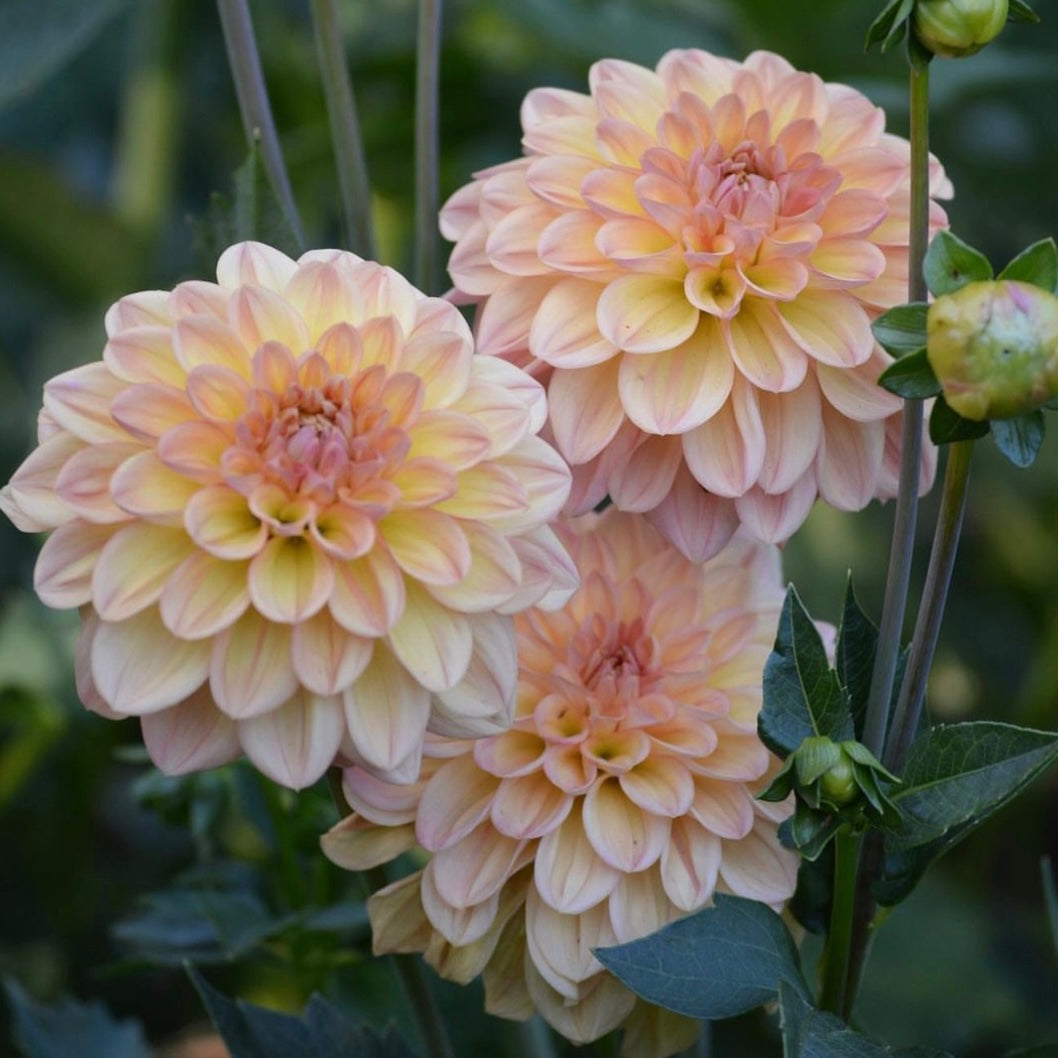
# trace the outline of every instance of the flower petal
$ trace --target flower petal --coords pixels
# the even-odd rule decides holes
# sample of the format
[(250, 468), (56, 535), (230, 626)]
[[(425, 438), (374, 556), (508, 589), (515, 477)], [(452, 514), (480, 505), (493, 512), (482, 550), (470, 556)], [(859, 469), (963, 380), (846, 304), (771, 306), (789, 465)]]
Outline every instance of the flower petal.
[(666, 894), (676, 907), (684, 911), (692, 911), (704, 905), (713, 895), (721, 859), (722, 847), (720, 839), (704, 829), (693, 820), (683, 817), (672, 821), (669, 841), (661, 856), (661, 878)]
[(405, 592), (404, 576), (394, 560), (387, 554), (376, 549), (359, 559), (335, 564), (335, 582), (329, 601), (330, 613), (340, 625), (353, 634), (372, 638), (384, 635), (398, 619), (404, 608)]
[(669, 821), (645, 811), (625, 796), (618, 781), (607, 779), (596, 784), (588, 791), (583, 807), (584, 830), (597, 855), (619, 871), (626, 873), (646, 869), (659, 858), (668, 839)]
[[(587, 463), (606, 447), (613, 439), (625, 418), (625, 412), (618, 394), (618, 375), (624, 374), (622, 361), (616, 358), (608, 362), (580, 369), (562, 369), (555, 372), (547, 389), (552, 427), (558, 448), (571, 464)], [(623, 358), (626, 364), (630, 358)]]
[(233, 625), (225, 629), (213, 639), (209, 666), (210, 686), (218, 707), (230, 716), (239, 720), (275, 709), (291, 698), (297, 689), (298, 683), (291, 661), (291, 632), (289, 628), (266, 620), (251, 609)]
[(215, 707), (209, 688), (205, 685), (174, 706), (140, 717), (143, 739), (152, 761), (163, 773), (173, 776), (218, 767), (240, 757), (241, 748), (235, 723)]
[(575, 806), (564, 823), (541, 838), (534, 863), (534, 878), (536, 891), (545, 904), (557, 911), (569, 914), (579, 914), (598, 904), (610, 894), (620, 879), (620, 872), (598, 856), (589, 841), (581, 819), (580, 806)]
[(499, 783), (495, 777), (480, 769), (468, 753), (449, 760), (431, 777), (424, 788), (416, 817), (416, 835), (423, 848), (434, 852), (455, 846), (489, 816), (493, 797)]
[[(263, 547), (268, 539), (268, 529), (249, 509), (246, 497), (225, 485), (213, 485), (198, 490), (187, 503), (184, 518), (187, 531), (198, 547), (219, 558), (233, 560), (253, 558)], [(144, 473), (150, 469), (150, 464), (144, 461)]]
[(169, 577), (191, 552), (192, 546), (183, 531), (144, 523), (135, 523), (122, 528), (112, 535), (98, 556), (92, 575), (92, 603), (104, 621), (123, 621), (158, 601)]
[(214, 635), (239, 619), (251, 603), (247, 582), (247, 563), (226, 561), (200, 551), (194, 551), (169, 575), (159, 601), (159, 608), (163, 622), (173, 634), (183, 639), (200, 639)]
[(92, 599), (92, 581), (94, 569), (104, 546), (114, 534), (115, 528), (110, 525), (96, 525), (78, 520), (59, 526), (44, 542), (34, 567), (34, 589), (45, 605), (58, 609), (67, 609), (80, 606)]
[(686, 300), (682, 281), (650, 276), (628, 275), (608, 284), (598, 302), (597, 321), (600, 333), (617, 348), (631, 353), (651, 353), (673, 348), (690, 338), (698, 326), (700, 314), (698, 308)]
[(597, 283), (576, 277), (559, 281), (543, 298), (532, 322), (529, 334), (529, 348), (533, 356), (556, 367), (574, 368), (585, 367), (605, 361), (617, 354), (618, 348), (602, 335), (596, 321), (599, 301), (605, 288)]
[(302, 685), (315, 694), (325, 696), (340, 693), (352, 685), (359, 677), (371, 658), (373, 640), (347, 633), (326, 611), (321, 611), (311, 618), (297, 623), (293, 628), (292, 649), (292, 661), (295, 674)]
[(748, 384), (741, 382), (733, 387), (731, 398), (726, 405), (709, 420), (681, 437), (688, 468), (699, 483), (719, 496), (736, 497), (748, 490), (759, 478), (768, 446), (755, 393)]
[(469, 623), (463, 615), (448, 609), (432, 598), (423, 587), (409, 582), (406, 586), (405, 605), (402, 615), (389, 631), (387, 638), (395, 656), (420, 684), (435, 692), (449, 690), (464, 677), (471, 658), (473, 640)]
[(394, 511), (378, 524), (378, 530), (396, 563), (410, 576), (429, 584), (454, 584), (459, 582), (469, 569), (471, 558), (469, 544), (457, 521), (439, 510)]
[(264, 616), (274, 621), (291, 624), (307, 619), (320, 610), (327, 602), (335, 582), (334, 564), (330, 558), (302, 537), (275, 537), (254, 557), (249, 566), (249, 591), (254, 607)]

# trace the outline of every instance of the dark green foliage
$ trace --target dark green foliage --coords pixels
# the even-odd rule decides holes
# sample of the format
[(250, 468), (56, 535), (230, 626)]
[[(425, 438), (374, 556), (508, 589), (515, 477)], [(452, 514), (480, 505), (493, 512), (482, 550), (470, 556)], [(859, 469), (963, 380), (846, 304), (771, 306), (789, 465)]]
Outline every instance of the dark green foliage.
[(991, 432), (996, 445), (1006, 458), (1017, 467), (1028, 467), (1034, 462), (1044, 440), (1045, 434), (1045, 423), (1042, 411), (1037, 409), (1012, 419), (996, 419), (991, 421)]
[(940, 231), (931, 242), (923, 264), (925, 279), (931, 293), (938, 297), (958, 290), (970, 282), (988, 280), (993, 277), (993, 270), (987, 258), (980, 252), (949, 231)]
[(1058, 246), (1053, 238), (1049, 237), (1032, 244), (1015, 256), (999, 274), (998, 279), (1017, 280), (1030, 283), (1053, 293), (1058, 289)]
[(948, 404), (942, 395), (938, 395), (933, 406), (929, 420), (929, 434), (932, 441), (938, 445), (968, 440), (975, 440), (988, 434), (990, 427), (989, 421), (969, 420), (955, 412)]
[(879, 316), (872, 324), (872, 331), (876, 340), (894, 357), (900, 358), (924, 348), (926, 341), (926, 328), (928, 305), (923, 302), (914, 302), (896, 306)]
[(941, 391), (941, 387), (929, 362), (926, 349), (923, 347), (892, 363), (879, 378), (879, 384), (892, 393), (908, 399), (924, 399), (939, 395)]

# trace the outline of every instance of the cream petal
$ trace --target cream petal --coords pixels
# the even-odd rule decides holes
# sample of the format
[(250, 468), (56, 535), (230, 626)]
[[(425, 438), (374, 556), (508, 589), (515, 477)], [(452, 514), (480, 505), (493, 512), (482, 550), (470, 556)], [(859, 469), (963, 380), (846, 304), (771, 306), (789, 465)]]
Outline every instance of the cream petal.
[(498, 610), (503, 614), (518, 613), (532, 604), (541, 610), (550, 611), (563, 607), (580, 583), (575, 564), (551, 529), (544, 525), (517, 535), (511, 542), (520, 561), (523, 572), (521, 590)]
[(355, 814), (346, 817), (320, 837), (321, 849), (330, 861), (338, 866), (351, 871), (361, 871), (386, 864), (415, 847), (414, 827), (408, 823), (402, 826), (378, 826)]
[[(451, 944), (461, 946), (475, 943), (483, 938), (494, 924), (499, 906), (499, 891), (494, 892), (484, 900), (464, 905), (451, 903), (440, 894), (436, 881), (436, 863), (432, 860), (423, 872), (421, 887), (421, 897), (426, 916), (437, 933)], [(436, 937), (431, 939), (431, 945), (435, 945)]]
[(125, 431), (112, 417), (111, 411), (114, 400), (127, 389), (127, 383), (115, 377), (103, 362), (94, 362), (63, 373), (51, 379), (44, 385), (43, 408), (57, 424), (84, 441), (94, 444), (130, 440)]
[(469, 622), (464, 615), (449, 610), (438, 602), (422, 587), (410, 581), (406, 586), (405, 605), (402, 615), (389, 631), (387, 640), (395, 656), (420, 684), (434, 692), (448, 691), (466, 675), (473, 648), (473, 639)]
[(805, 521), (817, 497), (815, 468), (811, 468), (785, 492), (774, 494), (765, 493), (761, 487), (755, 487), (734, 501), (736, 511), (745, 529), (757, 539), (771, 543), (780, 544), (786, 541)]
[(194, 500), (200, 485), (164, 465), (154, 451), (142, 451), (127, 459), (111, 476), (109, 488), (113, 500), (125, 513), (160, 524), (177, 527), (183, 524), (184, 512)]
[(175, 636), (185, 639), (198, 639), (212, 636), (231, 625), (243, 615), (250, 603), (247, 581), (247, 563), (226, 561), (200, 551), (194, 551), (169, 575), (159, 600), (159, 608), (163, 622)]
[(101, 622), (92, 643), (91, 654), (91, 675), (100, 696), (118, 713), (141, 715), (168, 708), (188, 697), (202, 685), (208, 673), (210, 648), (206, 641), (191, 642), (177, 639), (166, 629), (155, 611), (147, 610), (122, 623)]
[(185, 424), (197, 424), (198, 414), (182, 389), (171, 386), (154, 383), (143, 383), (125, 388), (112, 402), (111, 409), (114, 420), (121, 425), (128, 434), (148, 443), (153, 443), (172, 428)]
[(521, 586), (522, 566), (515, 549), (505, 536), (483, 524), (468, 522), (461, 526), (470, 548), (471, 560), (469, 569), (463, 578), (455, 585), (428, 586), (429, 593), (444, 607), (466, 613), (479, 613), (493, 610), (512, 599)]
[[(449, 498), (436, 505), (439, 514), (455, 516), (461, 525), (470, 520), (487, 520), (495, 524), (505, 517), (516, 517), (530, 509), (528, 493), (518, 474), (493, 460), (467, 469), (458, 475), (456, 492)], [(453, 567), (448, 583), (458, 583)]]
[(653, 755), (618, 777), (618, 781), (624, 795), (646, 813), (673, 818), (683, 814), (690, 808), (696, 786), (690, 773), (677, 758)]
[(752, 827), (754, 822), (753, 801), (745, 786), (740, 783), (723, 781), (699, 776), (694, 782), (693, 801), (690, 807), (690, 813), (699, 824), (711, 833), (721, 838), (736, 839), (744, 837)]
[(761, 827), (753, 830), (737, 841), (724, 841), (719, 871), (721, 878), (735, 895), (772, 904), (779, 904), (789, 899), (794, 891), (799, 860), (795, 853), (782, 847), (771, 828)]
[(600, 333), (617, 348), (631, 353), (651, 353), (673, 348), (690, 338), (697, 328), (700, 316), (699, 309), (686, 300), (682, 281), (649, 276), (629, 275), (609, 283), (599, 299), (597, 310), (597, 321)]
[(191, 280), (177, 284), (167, 296), (167, 309), (170, 327), (178, 321), (188, 317), (206, 315), (221, 320), (226, 319), (230, 291), (214, 283), (197, 280)]
[(419, 780), (407, 783), (394, 783), (378, 777), (362, 767), (356, 766), (342, 769), (342, 789), (343, 795), (355, 812), (379, 827), (386, 828), (415, 823), (425, 781), (420, 774)]
[(117, 468), (129, 457), (140, 451), (139, 444), (110, 442), (83, 448), (71, 455), (62, 467), (55, 480), (54, 488), (61, 498), (77, 516), (91, 522), (112, 523), (127, 520), (127, 514), (113, 502), (110, 490), (110, 481)]
[[(558, 448), (571, 464), (583, 464), (592, 459), (612, 441), (625, 418), (625, 412), (618, 394), (618, 377), (624, 375), (623, 363), (617, 358), (591, 367), (556, 370), (547, 389), (552, 428)], [(623, 358), (626, 364), (630, 358)]]
[(358, 324), (366, 318), (364, 301), (348, 270), (335, 261), (311, 261), (300, 265), (292, 273), (284, 289), (278, 289), (297, 310), (307, 324), (309, 344), (315, 343), (332, 325), (343, 323)]
[(456, 520), (437, 510), (394, 511), (378, 524), (378, 530), (395, 562), (410, 576), (429, 584), (456, 584), (467, 574), (471, 562), (470, 548), (465, 535)]
[(405, 593), (405, 582), (403, 574), (393, 559), (378, 548), (359, 559), (335, 564), (335, 582), (329, 601), (329, 609), (335, 620), (349, 632), (365, 637), (374, 638), (385, 634), (398, 619), (404, 607)]
[(201, 365), (214, 365), (226, 367), (245, 378), (250, 378), (250, 354), (257, 344), (248, 347), (237, 332), (226, 322), (213, 315), (202, 314), (190, 316), (179, 320), (175, 325), (173, 347), (176, 358), (184, 371), (189, 372)]
[(752, 781), (764, 774), (769, 764), (769, 754), (755, 733), (749, 735), (725, 732), (721, 736), (714, 751), (702, 760), (691, 763), (691, 767), (698, 775), (710, 778), (740, 782)]
[(250, 401), (250, 386), (242, 376), (229, 368), (218, 365), (203, 364), (194, 368), (188, 375), (186, 383), (187, 394), (195, 410), (206, 420), (221, 422), (234, 422), (246, 411)]
[(498, 779), (477, 767), (471, 755), (465, 754), (445, 762), (428, 781), (423, 791), (416, 820), (416, 835), (419, 842), (425, 849), (434, 852), (455, 846), (489, 816), (493, 797), (498, 785)]
[(506, 514), (492, 521), (493, 526), (507, 533), (531, 531), (557, 517), (567, 500), (571, 485), (571, 475), (568, 465), (551, 446), (536, 436), (525, 437), (494, 464), (513, 474), (524, 487), (528, 495), (528, 508), (523, 512)]
[(648, 1003), (637, 1002), (629, 1015), (622, 1023), (622, 1042), (620, 1054), (621, 1058), (655, 1058), (687, 1052), (692, 1053), (702, 1032), (702, 1022)]
[(669, 821), (644, 811), (625, 796), (618, 781), (608, 779), (596, 784), (588, 791), (583, 808), (584, 832), (597, 855), (620, 872), (642, 871), (658, 859), (668, 838)]
[(575, 1003), (567, 1002), (561, 994), (554, 991), (536, 971), (534, 966), (527, 964), (526, 973), (528, 990), (533, 1003), (544, 1019), (562, 1036), (577, 1044), (587, 1043), (596, 1040), (619, 1026), (636, 1005), (635, 995), (610, 974), (600, 973), (592, 980), (590, 988), (582, 987), (578, 992), (579, 997)]
[(232, 717), (239, 720), (275, 709), (291, 698), (299, 686), (291, 661), (291, 629), (266, 620), (250, 609), (233, 625), (225, 629), (213, 639), (209, 669), (211, 690), (219, 708)]
[(216, 424), (194, 421), (189, 421), (168, 428), (158, 441), (157, 452), (162, 462), (172, 470), (195, 481), (207, 484), (216, 483), (220, 477), (220, 466), (223, 455), (232, 444), (233, 439), (229, 429)]
[[(475, 356), (473, 362), (473, 376), (476, 381), (502, 390), (517, 397), (529, 410), (528, 433), (538, 433), (547, 419), (547, 397), (543, 385), (526, 370), (512, 362), (495, 357)], [(491, 452), (495, 455), (502, 453), (494, 435)], [(493, 427), (487, 421), (486, 426)]]
[(506, 282), (497, 287), (480, 308), (475, 321), (476, 350), (479, 354), (502, 356), (527, 350), (531, 325), (542, 300), (555, 284), (556, 278), (549, 276), (536, 276)]
[(660, 864), (662, 882), (665, 893), (675, 906), (683, 911), (692, 911), (704, 906), (711, 898), (716, 884), (722, 851), (722, 843), (718, 837), (708, 832), (692, 819), (684, 817), (672, 821), (669, 841), (662, 853)]
[(817, 459), (818, 493), (828, 503), (840, 510), (860, 510), (872, 499), (876, 492), (884, 454), (885, 436), (885, 422), (857, 423), (846, 419), (824, 404), (823, 411), (824, 436)]
[(572, 1000), (578, 1000), (583, 995), (580, 985), (599, 973), (602, 967), (593, 953), (593, 948), (613, 944), (616, 940), (611, 927), (605, 905), (599, 905), (578, 915), (575, 928), (571, 928), (568, 916), (549, 907), (531, 888), (527, 895), (525, 915), (528, 953), (533, 964), (552, 986)]
[(73, 521), (60, 526), (45, 540), (37, 558), (34, 570), (34, 588), (44, 605), (57, 609), (67, 609), (83, 605), (91, 600), (93, 571), (104, 546), (115, 533), (115, 527), (110, 525), (97, 525), (80, 521)]
[(89, 605), (81, 609), (81, 626), (75, 643), (74, 656), (74, 666), (75, 684), (78, 696), (85, 708), (107, 719), (123, 719), (123, 714), (114, 711), (101, 696), (92, 678), (91, 667), (91, 653), (94, 640), (101, 622), (93, 609)]
[(506, 276), (495, 267), (486, 251), (489, 229), (483, 221), (477, 221), (463, 234), (454, 248), (448, 262), (448, 272), (458, 291), (465, 295), (476, 298), (487, 296), (503, 282)]
[(61, 431), (46, 439), (25, 459), (0, 494), (0, 509), (22, 532), (39, 532), (54, 528), (72, 519), (72, 511), (55, 491), (55, 483), (66, 462), (84, 448), (84, 441), (65, 431)]
[(845, 417), (860, 422), (867, 422), (886, 418), (899, 412), (902, 405), (900, 398), (882, 388), (877, 381), (878, 377), (891, 361), (877, 351), (874, 356), (859, 368), (843, 369), (820, 364), (817, 369), (818, 386), (829, 403)]
[(617, 943), (624, 943), (644, 937), (657, 931), (678, 916), (679, 912), (669, 900), (661, 883), (660, 872), (656, 868), (624, 876), (609, 898), (608, 905), (609, 917)]
[(540, 260), (537, 249), (540, 234), (556, 215), (555, 209), (546, 203), (537, 201), (514, 209), (505, 215), (490, 231), (486, 241), (485, 249), (489, 259), (496, 268), (506, 273), (521, 276), (533, 276), (545, 274), (551, 269)]
[(128, 383), (153, 382), (181, 387), (186, 373), (175, 357), (172, 345), (172, 330), (170, 326), (150, 325), (140, 325), (123, 331), (111, 337), (104, 349), (103, 360), (114, 376)]
[(248, 578), (250, 596), (254, 606), (263, 616), (277, 622), (293, 624), (313, 616), (327, 603), (336, 579), (332, 560), (319, 549), (302, 537), (275, 537), (250, 562)]
[(620, 879), (620, 872), (597, 855), (589, 841), (582, 822), (579, 806), (574, 806), (564, 823), (541, 838), (537, 850), (534, 866), (535, 887), (542, 901), (555, 910), (569, 914), (580, 914), (607, 898)]
[(533, 356), (556, 367), (573, 368), (587, 367), (608, 360), (618, 353), (617, 347), (602, 336), (596, 322), (600, 297), (606, 288), (596, 282), (577, 278), (560, 280), (543, 298), (530, 327), (528, 347)]
[(651, 524), (693, 562), (700, 563), (713, 556), (731, 539), (739, 524), (733, 502), (710, 494), (696, 481), (685, 467), (681, 467), (666, 498), (647, 515)]
[(236, 724), (217, 709), (206, 685), (182, 701), (159, 712), (146, 714), (141, 719), (142, 736), (149, 755), (156, 766), (167, 775), (179, 775), (216, 768), (238, 758), (242, 754)]
[(228, 306), (229, 321), (231, 328), (244, 350), (243, 364), (228, 364), (237, 370), (250, 368), (248, 356), (266, 341), (277, 341), (287, 346), (296, 356), (310, 347), (308, 326), (291, 304), (279, 295), (263, 286), (245, 285), (234, 292)]
[(882, 275), (886, 267), (886, 257), (879, 248), (866, 240), (853, 238), (832, 238), (821, 241), (808, 260), (817, 275), (817, 280), (822, 279), (827, 287), (853, 287), (868, 283)]
[(851, 294), (834, 291), (809, 294), (804, 293), (792, 302), (779, 303), (776, 308), (783, 326), (794, 341), (810, 356), (821, 363), (841, 367), (853, 367), (869, 359), (875, 346), (867, 313)]
[(798, 387), (804, 380), (809, 362), (803, 351), (780, 324), (773, 305), (756, 298), (747, 298), (736, 316), (727, 321), (725, 333), (731, 357), (744, 377), (752, 384), (762, 390), (774, 393), (789, 391)]
[(758, 480), (760, 487), (767, 493), (776, 494), (790, 490), (813, 464), (822, 438), (822, 413), (818, 388), (811, 379), (806, 379), (796, 390), (780, 394), (758, 393), (758, 405), (764, 433), (768, 440), (763, 463)]
[(245, 284), (261, 285), (279, 293), (283, 292), (288, 282), (294, 274), (297, 267), (294, 261), (276, 249), (260, 242), (246, 241), (228, 247), (221, 255), (217, 264), (217, 276), (220, 286), (233, 290)]
[(373, 647), (373, 640), (348, 633), (324, 610), (307, 620), (294, 624), (292, 642), (292, 664), (299, 682), (311, 692), (323, 696), (340, 693), (354, 683), (370, 660)]
[(747, 383), (739, 381), (733, 388), (731, 398), (725, 406), (705, 423), (682, 436), (683, 449), (689, 470), (700, 484), (718, 496), (736, 497), (747, 491), (758, 479), (763, 466), (768, 440), (765, 435), (756, 396)]
[(408, 459), (430, 456), (436, 457), (452, 470), (457, 471), (465, 469), (480, 461), (490, 450), (492, 442), (486, 426), (467, 415), (445, 410), (423, 412), (407, 432), (412, 445), (408, 453)]
[(610, 477), (608, 488), (612, 501), (619, 510), (641, 513), (655, 509), (670, 492), (683, 459), (682, 446), (678, 437), (667, 438), (654, 436), (645, 438)]
[(574, 799), (571, 795), (555, 787), (540, 774), (506, 778), (500, 784), (492, 800), (490, 819), (499, 832), (513, 838), (524, 840), (538, 838), (562, 825), (572, 809)]
[[(144, 523), (136, 523), (119, 529), (107, 542), (98, 556), (92, 575), (92, 602), (101, 619), (113, 622), (122, 621), (133, 616), (159, 600), (167, 581), (193, 549), (183, 531)], [(180, 638), (197, 638), (182, 635), (174, 630)]]
[(122, 331), (140, 326), (159, 325), (167, 326), (171, 321), (168, 309), (169, 291), (141, 291), (122, 297), (108, 309), (105, 315), (105, 325), (107, 336), (112, 337)]
[(619, 387), (621, 404), (631, 420), (648, 434), (682, 434), (709, 420), (723, 405), (730, 392), (734, 377), (734, 369), (719, 323), (704, 316), (693, 335), (680, 345), (651, 355), (622, 357), (620, 364)]
[[(452, 410), (462, 413), (485, 429), (489, 437), (488, 455), (493, 458), (507, 451), (530, 431), (532, 411), (525, 398), (524, 389), (520, 392), (516, 389), (494, 384), (488, 379), (485, 367), (478, 367), (476, 363), (465, 391), (451, 406)], [(481, 358), (481, 365), (501, 363), (492, 359)]]
[(391, 267), (378, 265), (373, 262), (365, 261), (350, 269), (364, 297), (365, 313), (368, 317), (392, 318), (404, 334), (410, 334), (414, 328), (420, 305), (427, 300), (405, 277)]
[(301, 689), (286, 703), (265, 713), (240, 720), (237, 726), (240, 741), (247, 755), (257, 768), (280, 785), (297, 790), (312, 785), (321, 777), (334, 760), (344, 733), (344, 720), (340, 700), (332, 697), (321, 697)]
[(424, 911), (421, 897), (422, 871), (417, 871), (375, 892), (367, 901), (373, 936), (372, 949), (374, 954), (378, 955), (390, 952), (423, 952), (430, 941), (433, 931)]
[(560, 273), (601, 277), (614, 271), (615, 265), (602, 250), (599, 236), (604, 224), (603, 220), (591, 210), (578, 209), (562, 213), (549, 222), (540, 234), (538, 244), (539, 257), (549, 267)]
[(345, 714), (349, 732), (357, 752), (364, 762), (384, 773), (397, 768), (421, 747), (430, 711), (430, 695), (387, 650), (376, 647), (371, 660), (355, 684), (344, 692)]
[[(198, 546), (216, 557), (229, 560), (250, 559), (261, 550), (268, 539), (268, 528), (250, 511), (246, 497), (225, 485), (215, 485), (199, 489), (186, 503), (184, 522), (188, 533)], [(152, 469), (149, 461), (143, 461), (142, 473), (136, 475), (144, 483), (135, 482), (137, 487), (150, 487), (145, 475)]]

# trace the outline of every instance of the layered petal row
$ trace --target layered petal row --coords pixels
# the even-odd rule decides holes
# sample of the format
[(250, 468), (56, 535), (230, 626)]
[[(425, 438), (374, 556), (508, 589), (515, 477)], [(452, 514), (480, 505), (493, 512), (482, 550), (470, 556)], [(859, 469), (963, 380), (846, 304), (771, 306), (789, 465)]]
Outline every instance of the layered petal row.
[(341, 251), (313, 251), (294, 261), (261, 243), (227, 249), (218, 263), (218, 283), (184, 282), (171, 291), (132, 294), (110, 308), (103, 360), (67, 372), (46, 384), (37, 447), (0, 494), (0, 507), (23, 531), (50, 531), (36, 565), (35, 588), (48, 606), (83, 608), (77, 681), (86, 705), (107, 715), (138, 715), (154, 762), (170, 774), (209, 767), (244, 753), (275, 781), (297, 788), (314, 782), (336, 758), (389, 777), (415, 778), (427, 730), (470, 737), (503, 731), (511, 719), (516, 665), (512, 614), (529, 606), (560, 606), (576, 585), (575, 569), (548, 524), (568, 499), (569, 471), (555, 450), (537, 436), (545, 417), (543, 388), (519, 369), (498, 359), (473, 357), (471, 332), (453, 305), (424, 296), (394, 271)]
[(324, 851), (350, 870), (378, 865), (416, 846), (431, 854), (425, 868), (376, 893), (369, 902), (376, 952), (419, 951), (442, 975), (463, 983), (483, 973), (488, 1011), (500, 1016), (525, 1019), (536, 1009), (566, 1038), (585, 1043), (623, 1025), (625, 1055), (658, 1058), (686, 1049), (697, 1035), (697, 1023), (649, 1006), (604, 971), (591, 949), (635, 939), (711, 902), (715, 892), (732, 893), (780, 907), (793, 894), (798, 859), (777, 840), (777, 827), (792, 807), (754, 800), (778, 764), (756, 736), (763, 666), (774, 637), (783, 595), (776, 548), (739, 535), (703, 566), (692, 564), (641, 518), (610, 508), (563, 525), (558, 531), (581, 572), (581, 587), (560, 611), (533, 609), (515, 617), (519, 662), (516, 715), (510, 730), (475, 741), (429, 737), (416, 783), (390, 783), (357, 766), (344, 770), (344, 793), (354, 812), (323, 837)]
[[(800, 526), (817, 497), (846, 511), (896, 492), (901, 436), (901, 403), (874, 383), (891, 359), (873, 340), (869, 323), (881, 312), (907, 299), (910, 172), (908, 142), (884, 132), (884, 114), (856, 90), (797, 71), (778, 55), (755, 51), (742, 64), (695, 49), (667, 53), (654, 70), (611, 59), (592, 66), (588, 94), (546, 88), (532, 91), (522, 106), (525, 156), (478, 173), (441, 211), (442, 230), (455, 244), (448, 266), (458, 297), (475, 303), (478, 350), (525, 366), (549, 387), (550, 433), (574, 469), (573, 514), (591, 510), (607, 494), (620, 509), (645, 513), (653, 524), (696, 561), (716, 552), (741, 523), (763, 541), (782, 542)], [(932, 195), (951, 193), (938, 163), (932, 164)], [(947, 224), (943, 209), (931, 203), (930, 232)], [(926, 450), (922, 486), (931, 483), (935, 454)]]

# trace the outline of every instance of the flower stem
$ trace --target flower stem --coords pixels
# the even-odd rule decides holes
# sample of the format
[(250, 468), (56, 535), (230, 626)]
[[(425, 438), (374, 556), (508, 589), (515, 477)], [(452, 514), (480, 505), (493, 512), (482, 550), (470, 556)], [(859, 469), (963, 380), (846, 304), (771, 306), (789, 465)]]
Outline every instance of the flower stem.
[(853, 941), (853, 920), (860, 841), (846, 827), (835, 836), (834, 883), (830, 922), (823, 959), (823, 978), (819, 1004), (821, 1009), (832, 1012), (847, 1020), (854, 1000), (854, 989), (850, 987), (850, 959)]
[[(434, 996), (430, 989), (419, 957), (410, 955), (390, 955), (388, 959), (398, 979), (407, 1004), (413, 1014), (427, 1058), (455, 1058)], [(327, 771), (327, 780), (331, 795), (342, 819), (353, 812), (344, 795), (341, 768), (333, 766)], [(389, 880), (384, 865), (359, 872), (367, 896), (388, 884)]]
[(420, 0), (417, 43), (416, 105), (415, 128), (415, 190), (416, 194), (415, 235), (415, 277), (417, 286), (427, 294), (437, 293), (440, 284), (438, 272), (440, 259), (437, 217), (439, 211), (438, 160), (439, 69), (440, 57), (442, 0)]
[[(902, 439), (902, 459), (886, 587), (876, 657), (867, 705), (863, 742), (876, 757), (881, 757), (886, 737), (907, 598), (917, 515), (923, 419), (923, 405), (920, 399), (905, 400)], [(929, 182), (928, 125), (929, 65), (923, 62), (920, 68), (912, 63), (910, 82), (911, 207), (909, 241), (909, 301), (925, 301), (927, 294), (922, 266), (928, 243)]]
[(363, 256), (374, 260), (376, 253), (371, 213), (370, 186), (355, 98), (345, 59), (336, 0), (312, 0), (312, 17), (335, 157), (343, 217), (348, 245)]
[(911, 650), (884, 755), (884, 762), (890, 770), (899, 771), (918, 726), (924, 700), (927, 679), (932, 662), (949, 587), (968, 493), (970, 462), (974, 441), (960, 441), (950, 445), (940, 509), (921, 606), (916, 623)]
[(263, 164), (274, 192), (299, 242), (304, 245), (305, 237), (283, 157), (269, 102), (249, 11), (246, 0), (217, 0), (226, 47), (247, 140), (252, 151), (258, 142)]

